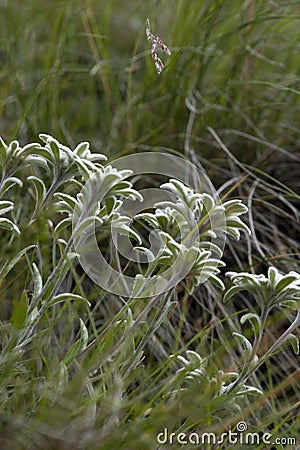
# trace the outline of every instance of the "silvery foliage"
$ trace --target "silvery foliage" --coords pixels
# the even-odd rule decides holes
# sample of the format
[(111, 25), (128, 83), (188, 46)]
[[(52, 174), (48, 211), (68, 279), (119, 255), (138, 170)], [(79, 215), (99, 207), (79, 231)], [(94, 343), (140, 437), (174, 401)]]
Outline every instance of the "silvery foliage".
[(240, 230), (250, 233), (249, 229), (239, 216), (247, 212), (247, 207), (239, 200), (231, 200), (217, 205), (213, 196), (207, 193), (199, 193), (195, 192), (180, 181), (172, 178), (168, 183), (161, 184), (161, 188), (167, 190), (177, 198), (175, 202), (167, 201), (160, 202), (155, 205), (155, 212), (138, 214), (136, 218), (145, 221), (158, 232), (159, 237), (165, 244), (156, 260), (157, 264), (171, 265), (179, 253), (181, 248), (188, 239), (191, 232), (189, 224), (191, 220), (190, 215), (192, 214), (192, 221), (196, 223), (199, 231), (198, 242), (190, 248), (196, 253), (193, 266), (185, 280), (185, 285), (190, 293), (204, 280), (208, 279), (223, 290), (225, 286), (218, 276), (219, 268), (225, 265), (221, 260), (223, 250), (214, 242), (220, 232), (233, 237), (238, 240), (240, 236)]
[[(225, 397), (230, 399), (226, 407), (233, 407), (238, 411), (244, 401), (243, 396), (248, 395), (258, 395), (263, 393), (259, 388), (246, 384), (248, 379), (268, 358), (276, 353), (287, 342), (291, 344), (296, 354), (299, 354), (299, 339), (292, 333), (300, 324), (300, 275), (293, 271), (283, 276), (275, 267), (270, 267), (266, 276), (261, 274), (257, 275), (245, 272), (239, 273), (228, 271), (227, 275), (232, 280), (233, 286), (225, 292), (224, 301), (226, 302), (240, 291), (246, 291), (252, 295), (259, 308), (259, 313), (249, 312), (241, 316), (240, 321), (241, 325), (249, 323), (251, 327), (253, 336), (252, 340), (241, 333), (233, 332), (233, 336), (241, 343), (244, 350), (242, 358), (242, 366), (240, 372), (224, 372), (219, 370), (211, 376), (211, 369), (207, 358), (203, 358), (196, 352), (187, 349), (185, 356), (174, 354), (173, 359), (182, 366), (175, 375), (181, 381), (181, 390), (187, 389), (191, 384), (199, 386), (200, 390), (206, 390), (215, 400)], [(259, 354), (267, 319), (272, 309), (287, 308), (297, 311), (295, 319), (292, 323), (263, 354)]]
[[(93, 220), (105, 230), (110, 223), (114, 232), (127, 234), (137, 241), (136, 251), (149, 252), (148, 246), (142, 245), (142, 239), (130, 224), (130, 218), (119, 213), (124, 199), (141, 200), (141, 196), (126, 179), (131, 173), (130, 169), (118, 171), (110, 165), (102, 165), (106, 159), (104, 155), (91, 152), (88, 142), (82, 142), (73, 150), (59, 142), (50, 135), (40, 134), (41, 143), (31, 143), (22, 147), (16, 140), (7, 145), (1, 138), (0, 157), (1, 165), (0, 202), (0, 226), (14, 234), (20, 233), (18, 221), (28, 220), (28, 224), (34, 224), (43, 211), (55, 207), (55, 213), (47, 223), (55, 235), (58, 247), (56, 255), (67, 249), (72, 260), (75, 256), (71, 251), (70, 241), (72, 219), (75, 207), (84, 213), (87, 220)], [(199, 225), (201, 244), (192, 249), (196, 253), (195, 262), (186, 279), (187, 288), (190, 291), (209, 275), (210, 280), (223, 290), (224, 285), (217, 275), (223, 263), (219, 260), (223, 252), (212, 242), (220, 228), (225, 233), (239, 239), (241, 230), (249, 231), (247, 227), (238, 217), (248, 210), (239, 200), (233, 200), (217, 206), (212, 196), (193, 192), (190, 188), (177, 180), (171, 180), (161, 187), (168, 190), (177, 197), (177, 201), (158, 203), (153, 214), (138, 214), (137, 219), (146, 221), (158, 231), (160, 238), (164, 244), (159, 255), (155, 258), (154, 271), (163, 265), (171, 265), (181, 249), (185, 247), (184, 238), (189, 229), (186, 225), (187, 215), (192, 213), (194, 219)], [(25, 179), (29, 187), (30, 202), (34, 204), (27, 219), (21, 216)], [(83, 198), (80, 192), (91, 175), (95, 175), (96, 187), (91, 189), (90, 205), (88, 194)], [(106, 193), (99, 203), (94, 201), (95, 194), (101, 194), (101, 189)], [(47, 289), (48, 297), (55, 294), (55, 287)], [(226, 222), (222, 221), (218, 224), (218, 215), (226, 216)], [(213, 229), (209, 222), (212, 218), (217, 229)], [(16, 205), (9, 198), (17, 199), (20, 204)], [(12, 189), (18, 190), (19, 196), (13, 194)]]
[[(62, 284), (76, 258), (72, 245), (72, 220), (75, 209), (82, 211), (86, 220), (95, 221), (101, 229), (130, 235), (137, 243), (137, 250), (149, 252), (138, 232), (130, 226), (131, 220), (120, 212), (124, 199), (141, 200), (141, 194), (134, 189), (132, 183), (126, 179), (131, 173), (131, 169), (118, 171), (110, 165), (103, 165), (106, 159), (104, 155), (91, 152), (89, 142), (81, 142), (74, 150), (62, 144), (50, 135), (40, 134), (41, 143), (33, 142), (22, 147), (16, 139), (9, 144), (0, 139), (0, 162), (1, 166), (0, 197), (0, 225), (7, 237), (6, 241), (9, 245), (21, 234), (18, 245), (26, 243), (13, 258), (2, 259), (0, 270), (0, 282), (27, 253), (33, 254), (33, 264), (29, 258), (25, 258), (32, 276), (30, 301), (24, 289), (12, 319), (16, 328), (32, 331), (47, 308), (60, 302), (71, 301), (86, 301), (82, 296), (62, 291)], [(217, 276), (222, 265), (220, 258), (222, 251), (212, 242), (218, 230), (214, 230), (204, 221), (207, 214), (218, 217), (219, 211), (225, 212), (227, 223), (220, 223), (223, 232), (239, 238), (240, 230), (248, 230), (245, 224), (238, 218), (247, 211), (238, 199), (217, 206), (210, 195), (196, 193), (183, 184), (174, 179), (162, 187), (168, 189), (177, 197), (177, 201), (158, 204), (153, 214), (140, 214), (138, 219), (145, 220), (154, 225), (164, 243), (160, 254), (152, 263), (152, 273), (164, 266), (172, 266), (172, 262), (185, 246), (184, 240), (186, 213), (187, 208), (191, 210), (197, 223), (202, 220), (200, 232), (201, 245), (192, 248), (195, 262), (185, 281), (190, 292), (203, 280), (209, 279), (220, 287), (224, 287), (222, 282)], [(46, 229), (47, 239), (51, 238), (50, 265), (53, 269), (51, 274), (44, 272), (42, 237), (41, 227)], [(91, 189), (89, 203), (89, 196), (82, 197), (81, 192), (87, 181), (91, 179), (93, 174), (97, 187)], [(25, 345), (31, 337), (25, 330), (19, 340), (19, 345)], [(82, 337), (76, 345), (77, 352), (86, 341), (84, 328), (81, 324)], [(100, 201), (95, 203), (94, 194), (99, 194)], [(175, 231), (181, 227), (181, 236)], [(101, 196), (102, 188), (105, 195)], [(186, 252), (192, 251), (187, 247)]]
[[(261, 365), (266, 360), (277, 352), (279, 348), (286, 344), (287, 342), (291, 344), (296, 354), (299, 354), (299, 338), (292, 333), (300, 324), (300, 275), (293, 271), (283, 275), (274, 267), (270, 267), (266, 276), (262, 274), (252, 274), (245, 272), (238, 273), (229, 271), (226, 275), (233, 281), (233, 286), (225, 293), (224, 300), (226, 302), (239, 292), (245, 291), (251, 295), (259, 308), (259, 313), (249, 312), (241, 316), (240, 321), (242, 326), (248, 322), (252, 330), (252, 339), (247, 338), (244, 334), (233, 332), (234, 336), (242, 345), (244, 349), (244, 365), (238, 380), (245, 379)], [(281, 309), (286, 308), (297, 311), (296, 316), (291, 324), (273, 344), (268, 348), (264, 354), (258, 356), (267, 320), (274, 309)], [(235, 387), (235, 382), (229, 388)]]
[[(81, 296), (76, 294), (59, 292), (62, 283), (70, 269), (70, 263), (76, 256), (67, 245), (67, 241), (57, 233), (54, 227), (59, 225), (61, 217), (53, 208), (55, 207), (55, 193), (73, 184), (78, 189), (82, 187), (82, 183), (95, 171), (102, 167), (99, 161), (103, 161), (107, 158), (102, 155), (92, 153), (87, 142), (81, 143), (73, 150), (61, 144), (55, 138), (42, 133), (40, 137), (43, 143), (31, 143), (22, 147), (16, 139), (7, 145), (0, 137), (0, 215), (9, 217), (1, 217), (0, 228), (4, 229), (2, 238), (7, 246), (13, 248), (12, 253), (6, 258), (4, 252), (0, 267), (0, 280), (1, 282), (22, 258), (26, 261), (32, 276), (30, 290), (24, 289), (13, 309), (11, 322), (15, 330), (19, 330), (14, 347), (17, 352), (32, 339), (35, 326), (39, 321), (46, 309), (58, 303), (73, 300), (87, 301)], [(42, 254), (44, 249), (41, 243), (45, 227), (47, 231), (48, 242), (52, 241), (52, 260), (50, 264), (53, 270), (44, 283), (43, 271), (44, 263)], [(21, 250), (14, 254), (13, 240), (16, 240), (16, 250), (21, 246)], [(26, 256), (29, 252), (33, 255), (35, 262), (31, 262)], [(23, 245), (29, 241), (31, 245)], [(85, 343), (85, 338), (80, 340)], [(61, 212), (58, 206), (57, 212)], [(52, 223), (53, 219), (57, 224)]]

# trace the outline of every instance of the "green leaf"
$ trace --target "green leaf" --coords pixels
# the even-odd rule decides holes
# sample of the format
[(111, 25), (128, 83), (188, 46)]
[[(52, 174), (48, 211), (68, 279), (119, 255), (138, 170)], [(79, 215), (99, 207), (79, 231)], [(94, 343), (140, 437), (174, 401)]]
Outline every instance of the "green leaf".
[(113, 211), (116, 203), (116, 200), (114, 196), (110, 197), (106, 197), (105, 200), (105, 204), (107, 216), (109, 217)]
[(145, 285), (145, 279), (141, 274), (137, 274), (135, 277), (134, 285), (131, 294), (131, 298), (135, 298), (140, 296), (141, 294)]
[(250, 230), (247, 225), (242, 222), (239, 218), (235, 217), (234, 218), (226, 219), (226, 228), (235, 228), (244, 230), (250, 233)]
[(215, 206), (215, 202), (212, 196), (206, 193), (203, 193), (202, 198), (203, 205), (206, 211), (205, 210), (205, 215), (208, 211), (208, 214)]
[(73, 197), (71, 195), (59, 192), (55, 193), (54, 194), (55, 199), (57, 197), (64, 203), (65, 203), (69, 206), (71, 211), (73, 211), (77, 203), (76, 199)]
[(237, 393), (236, 395), (239, 396), (249, 395), (253, 395), (257, 396), (259, 395), (263, 395), (263, 391), (257, 388), (252, 386), (244, 385)]
[(186, 350), (186, 354), (188, 357), (190, 361), (190, 364), (195, 365), (193, 366), (197, 367), (203, 364), (203, 361), (205, 361), (197, 352), (190, 350)]
[(223, 290), (225, 289), (225, 285), (224, 284), (217, 276), (212, 274), (212, 275), (209, 276), (209, 281), (211, 282), (220, 289)]
[(65, 364), (61, 361), (59, 364), (59, 370), (57, 379), (57, 383), (56, 387), (55, 392), (61, 395), (63, 394), (68, 385), (68, 370)]
[(35, 319), (37, 319), (40, 315), (40, 313), (37, 307), (34, 307), (34, 308), (29, 315), (28, 318), (27, 324), (28, 326), (32, 325), (35, 321)]
[(287, 308), (291, 308), (292, 309), (297, 310), (298, 306), (297, 302), (294, 300), (285, 300), (281, 302), (279, 302), (279, 306)]
[(261, 322), (260, 318), (257, 314), (253, 313), (248, 313), (244, 315), (243, 315), (240, 320), (241, 324), (243, 324), (247, 321), (249, 321), (253, 330), (255, 336), (259, 336), (259, 335), (261, 331)]
[(111, 222), (111, 226), (112, 232), (117, 232), (123, 235), (129, 236), (130, 237), (137, 241), (140, 246), (142, 242), (142, 241), (139, 235), (133, 230), (132, 230), (128, 224), (130, 222), (130, 218), (129, 218), (125, 216), (120, 216), (116, 218), (114, 218)]
[[(140, 213), (135, 216), (135, 220), (144, 220), (154, 228), (160, 227), (158, 225), (162, 216), (158, 216), (160, 217), (158, 219), (155, 214), (149, 213)], [(164, 227), (161, 228), (164, 229)]]
[(90, 148), (90, 143), (85, 141), (78, 144), (76, 148), (74, 149), (74, 153), (78, 155), (81, 158), (85, 158), (88, 154), (90, 151), (89, 146)]
[(235, 228), (227, 227), (226, 229), (226, 233), (231, 236), (236, 240), (238, 241), (240, 238), (240, 234), (239, 230)]
[(225, 201), (227, 202), (223, 203), (223, 207), (225, 208), (226, 214), (231, 215), (238, 215), (242, 214), (247, 213), (248, 209), (248, 207), (241, 202), (243, 201), (236, 199), (232, 199), (234, 200)]
[(53, 164), (53, 156), (49, 148), (41, 147), (39, 147), (36, 152), (31, 155), (29, 155), (26, 159), (31, 157), (36, 157), (41, 158), (47, 162), (51, 163), (52, 166)]
[(14, 206), (13, 202), (9, 201), (0, 201), (0, 215), (4, 215), (7, 211), (8, 212), (14, 208)]
[(180, 181), (176, 179), (170, 179), (169, 182), (165, 183), (160, 186), (161, 189), (163, 189), (167, 190), (183, 201), (184, 205), (190, 205), (193, 201), (196, 196), (197, 199), (197, 194), (195, 194), (193, 190)]
[(269, 267), (268, 272), (268, 276), (270, 283), (271, 287), (274, 289), (276, 288), (276, 284), (279, 277), (278, 270), (274, 267)]
[(82, 319), (80, 318), (79, 317), (80, 325), (80, 337), (81, 347), (81, 351), (85, 349), (87, 347), (88, 339), (88, 331)]
[(134, 189), (131, 188), (132, 184), (131, 183), (126, 181), (122, 181), (116, 185), (111, 189), (109, 191), (106, 195), (109, 197), (112, 196), (118, 196), (116, 195), (122, 196), (128, 198), (132, 200), (138, 200), (141, 202), (143, 201), (143, 197), (139, 192)]
[(52, 139), (48, 141), (48, 143), (52, 151), (53, 159), (55, 163), (56, 166), (60, 166), (61, 160), (61, 154), (58, 142), (54, 138), (50, 138)]
[(239, 286), (233, 286), (225, 293), (223, 301), (225, 303), (232, 297), (237, 293), (244, 289), (243, 287)]
[(45, 133), (41, 133), (40, 132), (39, 137), (44, 143), (48, 143), (49, 141), (50, 140), (54, 138), (52, 136)]
[(32, 266), (33, 274), (33, 287), (34, 285), (33, 292), (33, 299), (35, 299), (41, 294), (43, 286), (42, 278), (40, 273), (35, 263), (34, 262)]
[(289, 341), (296, 355), (297, 354), (298, 356), (299, 352), (299, 338), (293, 334), (292, 333), (287, 336), (287, 341)]
[(33, 185), (35, 190), (36, 200), (37, 205), (40, 205), (43, 201), (46, 195), (46, 187), (43, 181), (39, 178), (35, 176), (29, 176), (28, 179), (29, 180), (31, 181)]
[(7, 160), (7, 146), (1, 136), (0, 137), (0, 161), (2, 166), (4, 166)]
[(21, 299), (19, 301), (15, 300), (13, 303), (13, 310), (11, 320), (12, 325), (17, 329), (21, 329), (23, 326), (27, 318), (28, 310), (28, 296), (26, 291), (25, 289), (22, 293)]
[(72, 224), (72, 218), (70, 217), (68, 217), (62, 220), (56, 225), (55, 229), (54, 229), (57, 234), (61, 233), (62, 231)]
[(19, 142), (17, 140), (13, 140), (9, 145), (7, 149), (7, 152), (8, 158), (12, 158), (16, 155), (15, 154), (20, 147)]
[(38, 151), (43, 148), (41, 146), (39, 143), (30, 143), (26, 145), (23, 148), (18, 151), (18, 157), (25, 157), (29, 155), (34, 153), (34, 150), (38, 150)]
[(47, 162), (43, 157), (36, 155), (31, 155), (26, 158), (26, 164), (31, 165), (36, 165), (43, 168), (48, 174), (49, 172), (49, 166)]
[(6, 179), (5, 179), (0, 190), (0, 194), (1, 196), (3, 195), (10, 189), (14, 186), (17, 185), (21, 187), (23, 186), (23, 184), (21, 180), (19, 178), (15, 177), (10, 177)]
[(134, 251), (137, 256), (137, 261), (141, 262), (139, 263), (146, 262), (148, 263), (154, 261), (156, 262), (157, 258), (149, 249), (144, 247), (136, 246), (135, 248), (134, 246)]
[[(299, 274), (291, 272), (290, 273), (282, 277), (282, 278), (277, 284), (276, 288), (276, 292), (280, 292), (282, 291), (295, 281), (300, 279), (300, 278)], [(300, 285), (299, 288), (300, 290)]]
[[(91, 153), (90, 153), (89, 157), (89, 161), (95, 161), (97, 162), (102, 161), (106, 161), (107, 159), (108, 158), (104, 155), (99, 153), (93, 153), (95, 152)], [(99, 166), (98, 167), (99, 169)]]
[(81, 352), (82, 344), (80, 340), (76, 340), (71, 346), (64, 357), (62, 362), (65, 366), (69, 366), (70, 364), (74, 362), (74, 361), (78, 356)]
[(0, 228), (11, 231), (15, 231), (16, 233), (20, 234), (20, 231), (18, 227), (10, 220), (6, 218), (0, 218)]
[(86, 327), (82, 319), (78, 319), (80, 320), (80, 339), (75, 341), (70, 347), (62, 361), (64, 365), (68, 366), (69, 365), (75, 360), (82, 351), (86, 348), (88, 340), (88, 332)]
[(100, 225), (100, 227), (103, 223), (103, 221), (97, 216), (91, 216), (79, 222), (79, 226), (77, 222), (74, 228), (73, 233), (73, 237), (77, 237), (76, 238), (78, 242), (78, 239), (87, 239), (90, 234), (94, 233), (94, 232), (96, 225)]
[(87, 306), (91, 306), (90, 302), (85, 298), (80, 295), (75, 294), (71, 293), (63, 293), (57, 295), (49, 302), (48, 307), (53, 306), (59, 303), (67, 301), (71, 301), (78, 300), (83, 301), (89, 305)]
[(80, 174), (83, 178), (84, 180), (88, 180), (91, 174), (90, 170), (91, 171), (92, 170), (85, 161), (82, 161), (79, 157), (75, 158), (75, 162), (78, 170)]
[[(68, 252), (66, 255), (65, 252), (62, 256), (63, 259), (59, 265), (59, 270), (58, 268), (53, 272), (54, 276), (48, 278), (45, 282), (43, 289), (43, 306), (47, 307), (57, 292), (57, 288), (62, 282), (65, 278), (67, 274), (70, 270), (71, 261), (76, 257), (78, 257), (78, 254), (74, 252)], [(65, 245), (62, 239), (57, 240), (63, 245)]]
[(242, 344), (245, 351), (245, 355), (247, 359), (250, 355), (252, 351), (252, 345), (250, 341), (243, 335), (239, 333), (235, 332), (233, 332), (232, 335), (236, 337)]

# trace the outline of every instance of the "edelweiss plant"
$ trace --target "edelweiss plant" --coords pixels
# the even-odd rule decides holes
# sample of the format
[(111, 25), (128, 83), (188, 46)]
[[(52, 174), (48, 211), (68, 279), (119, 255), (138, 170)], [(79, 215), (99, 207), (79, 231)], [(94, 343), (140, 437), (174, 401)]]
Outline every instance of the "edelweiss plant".
[[(269, 267), (268, 276), (251, 274), (246, 272), (238, 273), (229, 271), (226, 275), (232, 280), (234, 285), (225, 293), (224, 300), (226, 302), (240, 291), (246, 291), (252, 295), (260, 310), (260, 314), (250, 311), (240, 317), (241, 326), (248, 322), (251, 326), (253, 334), (252, 342), (243, 333), (233, 332), (233, 336), (237, 338), (244, 348), (242, 367), (239, 372), (228, 372), (220, 371), (212, 376), (208, 368), (207, 358), (202, 358), (197, 352), (186, 350), (186, 356), (178, 355), (173, 356), (174, 360), (183, 366), (177, 373), (183, 385), (183, 389), (188, 389), (189, 383), (199, 383), (199, 389), (206, 388), (216, 400), (219, 396), (228, 396), (227, 407), (231, 410), (233, 406), (240, 409), (244, 395), (258, 395), (263, 393), (260, 388), (245, 384), (251, 375), (255, 374), (258, 368), (279, 350), (287, 341), (291, 343), (296, 354), (299, 354), (299, 338), (292, 333), (300, 326), (300, 275), (292, 271), (285, 275), (280, 274), (275, 267)], [(291, 324), (262, 355), (260, 351), (268, 317), (274, 308), (290, 308), (296, 310), (296, 316)]]
[[(19, 407), (15, 396), (8, 394), (20, 384), (34, 386), (26, 392), (30, 421), (64, 397), (76, 386), (77, 400), (81, 404), (75, 424), (81, 429), (97, 420), (99, 397), (95, 392), (100, 388), (102, 401), (111, 404), (108, 386), (113, 390), (119, 406), (123, 403), (130, 385), (142, 383), (141, 372), (149, 342), (157, 342), (157, 334), (176, 304), (171, 289), (146, 296), (161, 277), (168, 272), (171, 282), (175, 266), (188, 295), (192, 295), (199, 284), (208, 283), (223, 291), (225, 287), (221, 275), (224, 235), (239, 239), (241, 231), (250, 232), (240, 216), (247, 212), (247, 208), (239, 199), (221, 202), (206, 192), (197, 192), (179, 180), (171, 179), (160, 187), (171, 194), (171, 200), (157, 202), (150, 211), (137, 214), (134, 219), (125, 214), (123, 206), (126, 201), (142, 201), (142, 196), (128, 179), (133, 172), (129, 169), (119, 170), (107, 163), (104, 155), (91, 152), (88, 142), (81, 143), (73, 150), (46, 134), (40, 134), (42, 144), (32, 143), (22, 147), (17, 141), (7, 144), (0, 139), (0, 222), (2, 244), (0, 275), (3, 297), (14, 299), (11, 307), (1, 325), (1, 343), (0, 376), (2, 409), (7, 414)], [(241, 318), (241, 324), (250, 323), (253, 330), (253, 340), (236, 331), (234, 335), (246, 347), (241, 371), (212, 369), (207, 358), (188, 348), (183, 357), (180, 350), (172, 357), (164, 353), (171, 371), (168, 381), (157, 396), (172, 402), (191, 389), (205, 390), (205, 398), (214, 406), (214, 415), (226, 404), (229, 411), (240, 411), (241, 399), (250, 394), (261, 394), (261, 388), (247, 384), (248, 379), (286, 340), (290, 340), (298, 351), (298, 342), (292, 332), (299, 324), (300, 277), (295, 271), (283, 276), (274, 268), (270, 268), (267, 276), (228, 272), (234, 286), (225, 293), (225, 301), (243, 289), (255, 296), (260, 313), (250, 311)], [(106, 248), (106, 259), (117, 268), (120, 275), (130, 275), (135, 281), (133, 289), (118, 298), (109, 292), (98, 294), (103, 309), (112, 298), (121, 303), (114, 317), (98, 325), (93, 316), (92, 301), (88, 294), (94, 284), (87, 280), (87, 290), (80, 279), (80, 256), (74, 247), (75, 237), (90, 254), (99, 248), (89, 247), (91, 233), (95, 233), (97, 246), (112, 235), (128, 236), (137, 258), (125, 263), (110, 247)], [(298, 308), (297, 316), (292, 324), (262, 356), (259, 351), (268, 315), (275, 308)], [(117, 407), (112, 413), (115, 422), (121, 420), (122, 408)], [(64, 436), (71, 435), (75, 430), (64, 430)], [(142, 292), (144, 304), (138, 301)], [(107, 425), (102, 424), (104, 436)]]
[[(155, 260), (156, 264), (167, 264), (172, 265), (182, 246), (195, 252), (194, 262), (188, 275), (185, 280), (186, 286), (190, 294), (202, 282), (208, 279), (220, 288), (224, 290), (224, 284), (217, 275), (224, 264), (221, 260), (223, 249), (214, 243), (220, 233), (231, 235), (239, 240), (240, 235), (240, 229), (250, 233), (249, 227), (238, 217), (247, 211), (247, 207), (238, 200), (233, 200), (217, 205), (212, 195), (205, 193), (197, 193), (179, 181), (173, 179), (166, 183), (162, 184), (161, 188), (171, 192), (177, 198), (176, 202), (165, 201), (155, 204), (155, 213), (140, 213), (136, 218), (148, 222), (151, 227), (158, 231), (158, 235), (165, 244)], [(191, 231), (190, 223), (194, 223), (195, 229)], [(154, 255), (150, 256), (154, 259)]]
[[(234, 335), (243, 345), (245, 350), (244, 359), (244, 365), (237, 380), (227, 387), (229, 390), (238, 385), (243, 380), (245, 380), (261, 366), (266, 360), (277, 352), (279, 348), (289, 341), (293, 346), (295, 353), (299, 355), (299, 338), (292, 332), (300, 326), (300, 275), (292, 271), (285, 275), (280, 274), (275, 267), (269, 267), (267, 277), (264, 275), (256, 275), (244, 272), (240, 273), (232, 272), (227, 273), (234, 285), (227, 291), (224, 297), (224, 301), (226, 302), (237, 293), (241, 291), (246, 291), (252, 295), (259, 308), (259, 314), (251, 311), (243, 315), (240, 319), (241, 324), (250, 323), (253, 334), (253, 341), (251, 342), (245, 335), (235, 332)], [(293, 322), (271, 346), (265, 353), (258, 356), (261, 346), (264, 332), (267, 320), (271, 313), (276, 308), (290, 308), (297, 311), (296, 316)]]

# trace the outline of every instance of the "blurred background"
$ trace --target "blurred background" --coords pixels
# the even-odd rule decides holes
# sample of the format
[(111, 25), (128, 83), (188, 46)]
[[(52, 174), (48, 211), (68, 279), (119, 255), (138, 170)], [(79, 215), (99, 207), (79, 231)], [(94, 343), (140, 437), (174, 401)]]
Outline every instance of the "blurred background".
[[(36, 139), (40, 132), (50, 133), (72, 147), (81, 140), (89, 140), (97, 151), (102, 151), (109, 155), (132, 151), (147, 146), (165, 147), (182, 152), (187, 142), (202, 157), (219, 164), (218, 157), (224, 152), (214, 151), (216, 143), (207, 130), (208, 126), (215, 129), (241, 160), (252, 161), (263, 152), (270, 153), (288, 163), (286, 153), (266, 146), (266, 141), (281, 147), (294, 154), (299, 151), (300, 139), (299, 125), (300, 87), (299, 83), (300, 59), (299, 55), (300, 5), (297, 1), (213, 0), (97, 0), (37, 1), (1, 0), (0, 5), (0, 88), (0, 133), (5, 140), (17, 138), (23, 143)], [(151, 23), (151, 31), (158, 34), (172, 51), (171, 57), (161, 54), (166, 67), (159, 77), (156, 73), (150, 54), (150, 44), (145, 37), (145, 23), (148, 16)]]

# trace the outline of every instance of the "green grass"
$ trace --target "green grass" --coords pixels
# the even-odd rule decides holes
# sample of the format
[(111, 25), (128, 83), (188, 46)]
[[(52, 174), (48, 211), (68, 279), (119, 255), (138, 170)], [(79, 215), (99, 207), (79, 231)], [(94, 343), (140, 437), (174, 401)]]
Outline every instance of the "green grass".
[[(275, 266), (282, 273), (299, 272), (299, 219), (300, 7), (297, 1), (176, 0), (140, 1), (99, 0), (43, 2), (31, 0), (25, 2), (1, 2), (0, 11), (0, 134), (6, 143), (16, 138), (23, 145), (38, 140), (38, 133), (49, 133), (73, 150), (80, 141), (89, 141), (93, 152), (105, 154), (110, 161), (119, 156), (144, 151), (162, 151), (184, 156), (205, 170), (223, 201), (240, 198), (249, 207), (247, 222), (252, 235), (243, 234), (239, 241), (227, 239), (224, 256), (226, 270), (222, 269), (221, 277), (228, 289), (232, 285), (225, 273), (231, 271), (267, 274), (268, 267)], [(57, 234), (54, 227), (62, 217), (50, 200), (49, 207), (38, 212), (35, 222), (29, 223), (35, 204), (34, 188), (26, 178), (34, 173), (49, 189), (52, 179), (42, 168), (23, 167), (14, 174), (23, 180), (23, 187), (17, 185), (2, 198), (18, 205), (9, 217), (21, 230), (19, 237), (0, 228), (0, 397), (0, 449), (156, 449), (156, 436), (166, 428), (171, 432), (215, 432), (217, 436), (245, 420), (250, 432), (271, 433), (273, 438), (299, 437), (299, 362), (290, 345), (286, 344), (251, 374), (247, 384), (262, 389), (264, 395), (239, 398), (233, 392), (224, 397), (214, 396), (220, 371), (241, 373), (244, 364), (242, 343), (231, 335), (234, 330), (252, 339), (251, 326), (241, 326), (240, 317), (247, 312), (258, 312), (257, 304), (249, 293), (240, 293), (229, 303), (223, 303), (224, 293), (209, 283), (202, 284), (190, 294), (184, 284), (157, 299), (127, 300), (104, 291), (89, 280), (74, 259), (69, 261), (59, 237), (68, 240), (68, 231)], [(276, 307), (267, 318), (258, 353), (261, 357), (289, 326), (295, 317), (295, 311)], [(160, 76), (156, 74), (145, 32), (146, 17), (151, 21), (151, 30), (159, 35), (172, 51), (172, 56), (160, 55), (166, 66)], [(183, 365), (173, 355), (188, 357), (185, 350), (192, 350), (208, 361), (204, 375), (189, 382), (186, 378), (197, 365), (176, 373)], [(77, 299), (50, 305), (55, 296), (63, 292), (83, 297), (92, 304)], [(218, 448), (250, 448), (241, 443), (227, 443)], [(61, 190), (75, 196), (76, 187), (66, 184)], [(261, 443), (254, 448), (297, 448), (278, 444), (271, 447)], [(182, 448), (178, 443), (160, 448)], [(34, 305), (43, 313), (35, 318)], [(21, 254), (23, 249), (33, 244), (37, 246)], [(39, 282), (43, 285), (43, 297), (39, 292)], [(9, 272), (4, 264), (14, 263)], [(197, 448), (190, 443), (184, 448)]]

